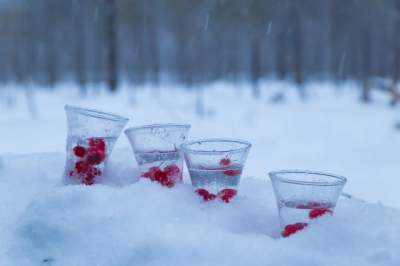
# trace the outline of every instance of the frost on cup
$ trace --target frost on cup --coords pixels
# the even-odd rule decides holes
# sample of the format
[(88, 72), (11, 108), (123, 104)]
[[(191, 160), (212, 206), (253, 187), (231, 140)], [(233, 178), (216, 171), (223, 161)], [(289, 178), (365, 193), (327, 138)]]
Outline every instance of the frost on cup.
[(269, 173), (272, 182), (277, 202), (280, 219), (282, 237), (287, 237), (306, 228), (312, 221), (326, 215), (332, 215), (338, 199), (346, 182), (346, 178), (339, 176), (326, 173), (294, 170), (295, 171), (278, 171)]
[(175, 183), (182, 182), (183, 159), (180, 147), (187, 139), (190, 125), (182, 124), (156, 124), (137, 127), (133, 127), (124, 131), (129, 140), (133, 149), (135, 157), (139, 166), (141, 177), (155, 181), (166, 187), (173, 187)]
[(120, 116), (93, 110), (80, 108), (66, 105), (65, 109), (67, 117), (68, 127), (68, 132), (66, 150), (66, 162), (64, 176), (65, 183), (70, 183), (92, 185), (98, 182), (104, 173), (107, 160), (112, 151), (114, 143), (120, 135), (123, 128), (128, 121), (128, 119)]
[(190, 142), (182, 145), (182, 147), (191, 178), (192, 185), (196, 193), (206, 201), (213, 200), (218, 198), (228, 203), (236, 195), (241, 175), (251, 144), (248, 142), (240, 140), (222, 139), (208, 139)]

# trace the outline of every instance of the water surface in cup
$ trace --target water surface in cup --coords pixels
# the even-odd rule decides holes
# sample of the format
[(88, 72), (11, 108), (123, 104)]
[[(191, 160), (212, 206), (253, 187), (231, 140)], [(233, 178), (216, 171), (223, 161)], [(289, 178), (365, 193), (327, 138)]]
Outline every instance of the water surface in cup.
[(237, 190), (239, 183), (242, 171), (243, 166), (239, 165), (232, 165), (222, 168), (215, 169), (193, 168), (189, 168), (189, 171), (193, 188), (195, 189), (202, 188), (207, 190), (208, 192), (216, 194), (225, 189), (232, 189)]

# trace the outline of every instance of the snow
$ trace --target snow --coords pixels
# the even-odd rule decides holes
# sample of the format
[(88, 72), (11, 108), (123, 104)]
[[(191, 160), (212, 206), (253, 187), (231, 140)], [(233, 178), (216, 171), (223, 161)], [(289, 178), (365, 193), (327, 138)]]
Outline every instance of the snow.
[(399, 247), (400, 239), (400, 212), (382, 205), (367, 203), (359, 200), (342, 198), (339, 202), (334, 215), (318, 219), (305, 230), (285, 239), (279, 238), (279, 224), (275, 201), (270, 183), (265, 180), (250, 178), (242, 180), (238, 197), (228, 204), (218, 201), (205, 203), (193, 193), (189, 181), (170, 190), (145, 179), (135, 183), (135, 178), (121, 186), (121, 176), (129, 175), (133, 170), (130, 165), (119, 163), (128, 151), (117, 151), (110, 165), (112, 175), (108, 176), (108, 185), (84, 186), (75, 185), (61, 186), (59, 175), (62, 170), (64, 157), (62, 153), (44, 154), (36, 156), (11, 156), (6, 159), (0, 186), (2, 198), (0, 224), (2, 240), (0, 247), (0, 265), (212, 265), (400, 265)]
[[(397, 112), (387, 106), (383, 95), (374, 95), (375, 102), (367, 105), (360, 104), (352, 83), (333, 93), (332, 84), (309, 84), (311, 97), (306, 103), (299, 100), (288, 84), (266, 82), (266, 91), (261, 99), (254, 100), (244, 85), (233, 86), (227, 83), (214, 83), (205, 93), (206, 116), (200, 118), (194, 111), (195, 96), (193, 92), (166, 84), (158, 93), (148, 87), (141, 87), (135, 93), (125, 90), (112, 97), (103, 93), (83, 99), (68, 85), (55, 91), (40, 90), (34, 94), (39, 114), (35, 120), (28, 117), (23, 90), (16, 93), (17, 104), (10, 109), (0, 105), (0, 120), (2, 131), (0, 142), (0, 266), (49, 265), (246, 265), (400, 265), (400, 199), (397, 192), (399, 166), (396, 154), (400, 147), (400, 134), (394, 128)], [(112, 156), (105, 184), (93, 186), (63, 186), (60, 179), (63, 171), (66, 128), (63, 106), (66, 103), (106, 110), (131, 118), (129, 126), (164, 122), (192, 123), (191, 138), (218, 137), (242, 138), (252, 142), (253, 146), (250, 152), (237, 198), (228, 204), (220, 201), (205, 203), (192, 192), (187, 173), (183, 184), (169, 190), (146, 180), (137, 180), (136, 164), (126, 138), (122, 135)], [(344, 191), (356, 197), (349, 199), (341, 197), (334, 215), (318, 219), (304, 231), (285, 239), (279, 238), (279, 225), (275, 200), (267, 175), (267, 171), (296, 168), (332, 172), (349, 177)], [(273, 104), (268, 99), (280, 88), (286, 88), (288, 95), (286, 103)]]

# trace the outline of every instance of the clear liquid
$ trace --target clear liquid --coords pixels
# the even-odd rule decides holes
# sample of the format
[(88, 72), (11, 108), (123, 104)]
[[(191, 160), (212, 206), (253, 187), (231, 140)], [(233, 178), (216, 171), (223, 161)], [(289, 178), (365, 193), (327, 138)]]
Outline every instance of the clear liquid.
[[(314, 210), (314, 213), (319, 211), (325, 213), (321, 215), (331, 214), (335, 206), (329, 202), (316, 202), (294, 201), (287, 201), (285, 202), (283, 201), (279, 203), (279, 211), (281, 226), (282, 230), (287, 225), (299, 223), (308, 223), (313, 219), (310, 216), (310, 212)], [(326, 209), (326, 211), (323, 210)]]
[[(77, 137), (69, 137), (67, 141), (67, 159), (64, 176), (67, 183), (81, 183), (90, 185), (94, 183), (98, 183), (102, 176), (103, 176), (108, 157), (111, 153), (114, 145), (117, 138), (113, 137), (95, 137), (82, 139)], [(92, 163), (88, 163), (87, 151), (83, 157), (75, 155), (74, 148), (78, 146), (88, 150), (91, 146), (89, 143), (91, 139), (98, 139), (104, 141), (104, 151), (103, 156), (98, 162)], [(80, 162), (82, 166), (85, 165), (85, 171), (76, 165)]]
[(178, 170), (173, 172), (173, 174), (168, 174), (168, 177), (173, 183), (178, 182), (182, 182), (182, 175), (183, 159), (182, 155), (180, 151), (176, 150), (177, 151), (163, 151), (141, 152), (135, 152), (135, 156), (140, 168), (141, 176), (144, 178), (151, 168), (156, 167), (160, 169), (160, 171), (168, 171), (167, 169), (172, 166), (177, 166)]
[(233, 189), (237, 190), (239, 183), (243, 166), (237, 165), (232, 165), (226, 168), (216, 169), (201, 169), (193, 168), (189, 169), (192, 185), (194, 189), (202, 188), (206, 190), (211, 193), (216, 194), (226, 188)]

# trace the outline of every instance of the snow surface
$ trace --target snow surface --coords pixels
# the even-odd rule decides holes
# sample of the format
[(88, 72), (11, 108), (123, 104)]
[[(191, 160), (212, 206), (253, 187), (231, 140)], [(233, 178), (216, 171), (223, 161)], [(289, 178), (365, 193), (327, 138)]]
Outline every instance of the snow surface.
[[(193, 92), (172, 87), (157, 93), (149, 88), (141, 88), (133, 94), (128, 89), (112, 97), (105, 94), (92, 95), (85, 99), (78, 96), (75, 89), (69, 86), (53, 92), (41, 91), (34, 94), (40, 116), (33, 120), (28, 116), (23, 90), (16, 93), (17, 105), (10, 109), (0, 105), (0, 121), (2, 132), (0, 142), (0, 266), (48, 265), (101, 265), (114, 266), (139, 265), (400, 265), (400, 199), (398, 195), (398, 173), (400, 168), (396, 154), (400, 147), (400, 133), (393, 128), (397, 113), (387, 106), (383, 95), (376, 95), (374, 104), (365, 105), (358, 103), (358, 93), (349, 84), (334, 95), (331, 84), (309, 84), (311, 99), (305, 102), (300, 101), (288, 85), (269, 82), (263, 98), (255, 101), (245, 87), (216, 83), (205, 92), (206, 116), (198, 117), (194, 110), (195, 96)], [(65, 102), (114, 112), (131, 118), (129, 126), (150, 123), (183, 122), (192, 124), (191, 138), (220, 137), (243, 138), (253, 143), (240, 185), (238, 197), (228, 205), (220, 201), (205, 203), (193, 193), (186, 172), (184, 184), (169, 190), (146, 180), (137, 181), (136, 165), (126, 137), (121, 137), (112, 156), (105, 185), (88, 186), (61, 186), (61, 175), (63, 171), (66, 125), (63, 107)], [(266, 172), (282, 168), (291, 169), (308, 169), (332, 172), (349, 177), (344, 191), (364, 200), (341, 198), (334, 215), (317, 220), (305, 230), (287, 239), (279, 238), (279, 226), (276, 204)], [(275, 91), (284, 88), (288, 91), (288, 101), (274, 105), (268, 101)]]
[[(339, 202), (334, 216), (319, 218), (305, 230), (285, 239), (279, 238), (279, 227), (277, 211), (271, 186), (268, 181), (250, 178), (242, 180), (238, 196), (229, 204), (219, 201), (206, 203), (193, 193), (186, 176), (185, 183), (169, 190), (145, 179), (136, 182), (132, 165), (119, 163), (129, 150), (116, 152), (110, 165), (108, 184), (95, 186), (61, 185), (59, 175), (62, 171), (64, 158), (62, 153), (44, 154), (33, 156), (11, 156), (6, 159), (0, 182), (1, 207), (0, 212), (0, 266), (47, 265), (73, 266), (101, 265), (108, 266), (141, 265), (344, 265), (400, 265), (400, 211), (377, 204), (370, 204), (359, 200), (342, 198)], [(129, 181), (124, 179), (130, 175)]]

